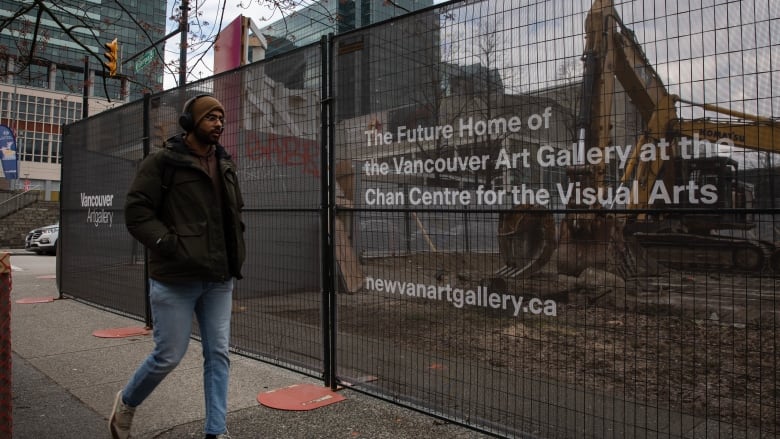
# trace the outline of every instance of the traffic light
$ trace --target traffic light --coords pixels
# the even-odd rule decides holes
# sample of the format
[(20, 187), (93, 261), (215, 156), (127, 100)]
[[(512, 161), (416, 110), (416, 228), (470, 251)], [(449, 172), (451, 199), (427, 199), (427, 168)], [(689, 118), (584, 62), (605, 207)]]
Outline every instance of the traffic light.
[(116, 38), (109, 43), (104, 44), (107, 50), (103, 55), (108, 59), (103, 63), (109, 71), (110, 76), (114, 76), (117, 74), (118, 62), (119, 62), (118, 49), (119, 48), (117, 39)]

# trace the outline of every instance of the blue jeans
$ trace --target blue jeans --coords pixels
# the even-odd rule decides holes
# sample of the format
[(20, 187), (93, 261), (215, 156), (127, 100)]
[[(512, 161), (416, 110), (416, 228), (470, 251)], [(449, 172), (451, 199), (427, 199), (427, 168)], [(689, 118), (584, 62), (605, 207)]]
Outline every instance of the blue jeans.
[(122, 393), (124, 403), (131, 407), (137, 407), (148, 397), (157, 386), (180, 362), (187, 351), (192, 330), (193, 312), (198, 322), (204, 359), (203, 368), (203, 377), (205, 400), (205, 434), (220, 434), (226, 432), (227, 399), (230, 361), (228, 357), (233, 284), (233, 280), (222, 282), (210, 282), (164, 283), (150, 279), (150, 294), (155, 348), (136, 371)]

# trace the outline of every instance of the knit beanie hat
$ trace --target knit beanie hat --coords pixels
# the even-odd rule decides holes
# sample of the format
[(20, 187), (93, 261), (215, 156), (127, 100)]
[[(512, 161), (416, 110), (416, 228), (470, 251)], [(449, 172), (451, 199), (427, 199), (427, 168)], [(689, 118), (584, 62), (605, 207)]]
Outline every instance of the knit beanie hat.
[(204, 117), (212, 111), (216, 110), (220, 111), (224, 115), (225, 111), (221, 103), (215, 98), (211, 96), (204, 96), (196, 99), (190, 106), (190, 114), (192, 115), (193, 129), (197, 126)]

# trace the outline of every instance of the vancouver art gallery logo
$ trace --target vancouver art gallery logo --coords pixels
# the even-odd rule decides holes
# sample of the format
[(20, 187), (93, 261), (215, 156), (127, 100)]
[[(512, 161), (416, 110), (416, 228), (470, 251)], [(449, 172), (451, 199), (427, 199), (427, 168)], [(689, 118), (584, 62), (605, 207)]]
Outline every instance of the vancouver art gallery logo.
[(111, 209), (113, 205), (114, 194), (103, 194), (95, 195), (87, 194), (82, 192), (80, 195), (81, 208), (87, 208), (87, 215), (86, 222), (95, 226), (108, 225), (108, 227), (112, 227), (113, 223), (113, 217), (114, 213)]

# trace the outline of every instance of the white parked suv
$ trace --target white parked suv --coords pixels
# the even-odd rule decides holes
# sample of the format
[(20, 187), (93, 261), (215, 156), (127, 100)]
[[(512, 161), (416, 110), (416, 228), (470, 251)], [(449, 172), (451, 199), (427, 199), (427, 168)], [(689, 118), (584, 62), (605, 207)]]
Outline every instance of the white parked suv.
[(50, 225), (32, 230), (27, 235), (25, 241), (25, 250), (39, 254), (56, 254), (56, 248), (59, 232), (59, 223), (52, 225)]

